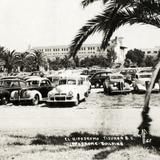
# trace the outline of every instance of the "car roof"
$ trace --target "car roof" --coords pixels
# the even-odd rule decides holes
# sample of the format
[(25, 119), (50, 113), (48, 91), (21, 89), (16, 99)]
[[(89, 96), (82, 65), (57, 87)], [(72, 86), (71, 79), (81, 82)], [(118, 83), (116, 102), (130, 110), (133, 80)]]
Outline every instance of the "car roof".
[(77, 76), (72, 77), (74, 76), (67, 76), (69, 77), (65, 76), (67, 77), (63, 77), (59, 80), (65, 79), (68, 79), (81, 80), (81, 77)]
[(122, 74), (118, 73), (111, 73), (107, 75), (110, 76), (120, 76), (124, 77)]
[(7, 76), (5, 77), (0, 78), (2, 79), (23, 79), (23, 78), (16, 76)]
[(4, 79), (0, 79), (0, 81), (10, 81), (14, 82), (16, 81), (27, 82), (25, 80), (17, 78), (11, 79), (13, 78), (9, 79), (11, 78), (6, 78)]
[(102, 73), (113, 73), (110, 71), (98, 71), (100, 72), (96, 72), (94, 75)]
[(36, 81), (49, 80), (47, 78), (37, 77), (32, 77), (30, 78), (29, 78), (25, 81)]

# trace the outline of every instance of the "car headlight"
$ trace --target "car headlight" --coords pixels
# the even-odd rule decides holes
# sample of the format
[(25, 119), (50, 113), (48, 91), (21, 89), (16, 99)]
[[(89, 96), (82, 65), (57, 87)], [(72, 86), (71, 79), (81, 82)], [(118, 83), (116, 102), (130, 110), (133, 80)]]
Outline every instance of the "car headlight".
[(53, 92), (49, 92), (48, 94), (48, 98), (52, 97), (56, 94)]
[(117, 83), (113, 83), (113, 86), (116, 87), (117, 85)]
[(28, 92), (24, 92), (24, 94), (23, 94), (25, 98), (30, 98), (30, 94)]
[(69, 91), (68, 96), (73, 96), (73, 92), (71, 91)]

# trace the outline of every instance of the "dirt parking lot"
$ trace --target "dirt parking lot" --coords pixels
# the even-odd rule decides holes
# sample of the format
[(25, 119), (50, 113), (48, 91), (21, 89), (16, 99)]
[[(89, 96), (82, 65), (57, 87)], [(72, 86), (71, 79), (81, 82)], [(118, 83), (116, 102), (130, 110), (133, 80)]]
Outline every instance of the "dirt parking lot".
[[(138, 131), (137, 128), (141, 121), (141, 113), (144, 99), (144, 95), (137, 95), (132, 94), (126, 95), (110, 96), (104, 95), (102, 89), (94, 89), (86, 100), (82, 102), (76, 107), (65, 105), (59, 105), (55, 107), (50, 107), (43, 103), (37, 106), (33, 106), (23, 105), (16, 106), (9, 104), (5, 106), (1, 106), (0, 111), (0, 132), (1, 136), (0, 145), (1, 146), (0, 155), (5, 159), (7, 159), (7, 155), (11, 159), (12, 155), (16, 159), (32, 159), (32, 150), (34, 153), (33, 159), (40, 159), (36, 157), (41, 157), (46, 158), (45, 154), (50, 156), (48, 159), (52, 157), (56, 156), (56, 154), (53, 156), (53, 152), (57, 152), (55, 146), (39, 146), (29, 145), (31, 141), (30, 138), (33, 139), (38, 134), (49, 136), (67, 136), (75, 132), (86, 132), (91, 134), (118, 135), (127, 135), (125, 134), (137, 135)], [(150, 115), (153, 120), (151, 124), (151, 133), (158, 136), (160, 133), (159, 127), (160, 121), (159, 117), (160, 113), (159, 106), (159, 94), (153, 94), (151, 101), (151, 108)], [(98, 153), (104, 149), (102, 149), (85, 151), (80, 149), (79, 148), (75, 154), (77, 156), (85, 153), (86, 157), (82, 157), (85, 159), (91, 159), (97, 153)], [(61, 152), (62, 156), (66, 156), (66, 149), (64, 146), (60, 146), (57, 150), (64, 150)], [(67, 155), (72, 151), (72, 159), (74, 158), (73, 151), (67, 148)], [(21, 144), (25, 144), (25, 146), (16, 146), (13, 144)], [(19, 152), (25, 152), (25, 157), (24, 155)], [(42, 151), (44, 153), (42, 157)]]

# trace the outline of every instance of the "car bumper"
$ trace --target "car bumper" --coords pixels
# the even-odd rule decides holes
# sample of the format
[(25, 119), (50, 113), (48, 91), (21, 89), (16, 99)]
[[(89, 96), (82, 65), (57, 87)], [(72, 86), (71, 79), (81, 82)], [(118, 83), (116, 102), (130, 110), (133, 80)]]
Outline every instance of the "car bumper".
[(17, 101), (21, 102), (19, 101), (31, 101), (33, 99), (31, 98), (10, 98), (11, 103), (12, 102)]
[(131, 92), (133, 90), (111, 90), (111, 93), (114, 94), (126, 94)]
[(51, 97), (46, 100), (46, 102), (50, 103), (59, 102), (75, 102), (76, 100), (77, 99), (73, 97), (63, 96), (57, 96), (55, 97)]

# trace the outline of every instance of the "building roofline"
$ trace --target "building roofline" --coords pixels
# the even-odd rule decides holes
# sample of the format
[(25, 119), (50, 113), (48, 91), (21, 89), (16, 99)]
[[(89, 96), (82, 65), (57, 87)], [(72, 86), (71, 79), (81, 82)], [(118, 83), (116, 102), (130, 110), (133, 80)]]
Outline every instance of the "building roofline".
[[(56, 46), (53, 45), (51, 46), (35, 46), (31, 47), (31, 49), (38, 48), (61, 48), (66, 47), (64, 48), (69, 48), (70, 45), (54, 45)], [(100, 44), (99, 43), (96, 43), (92, 44), (83, 44), (82, 47), (94, 46), (98, 46), (99, 48)]]

